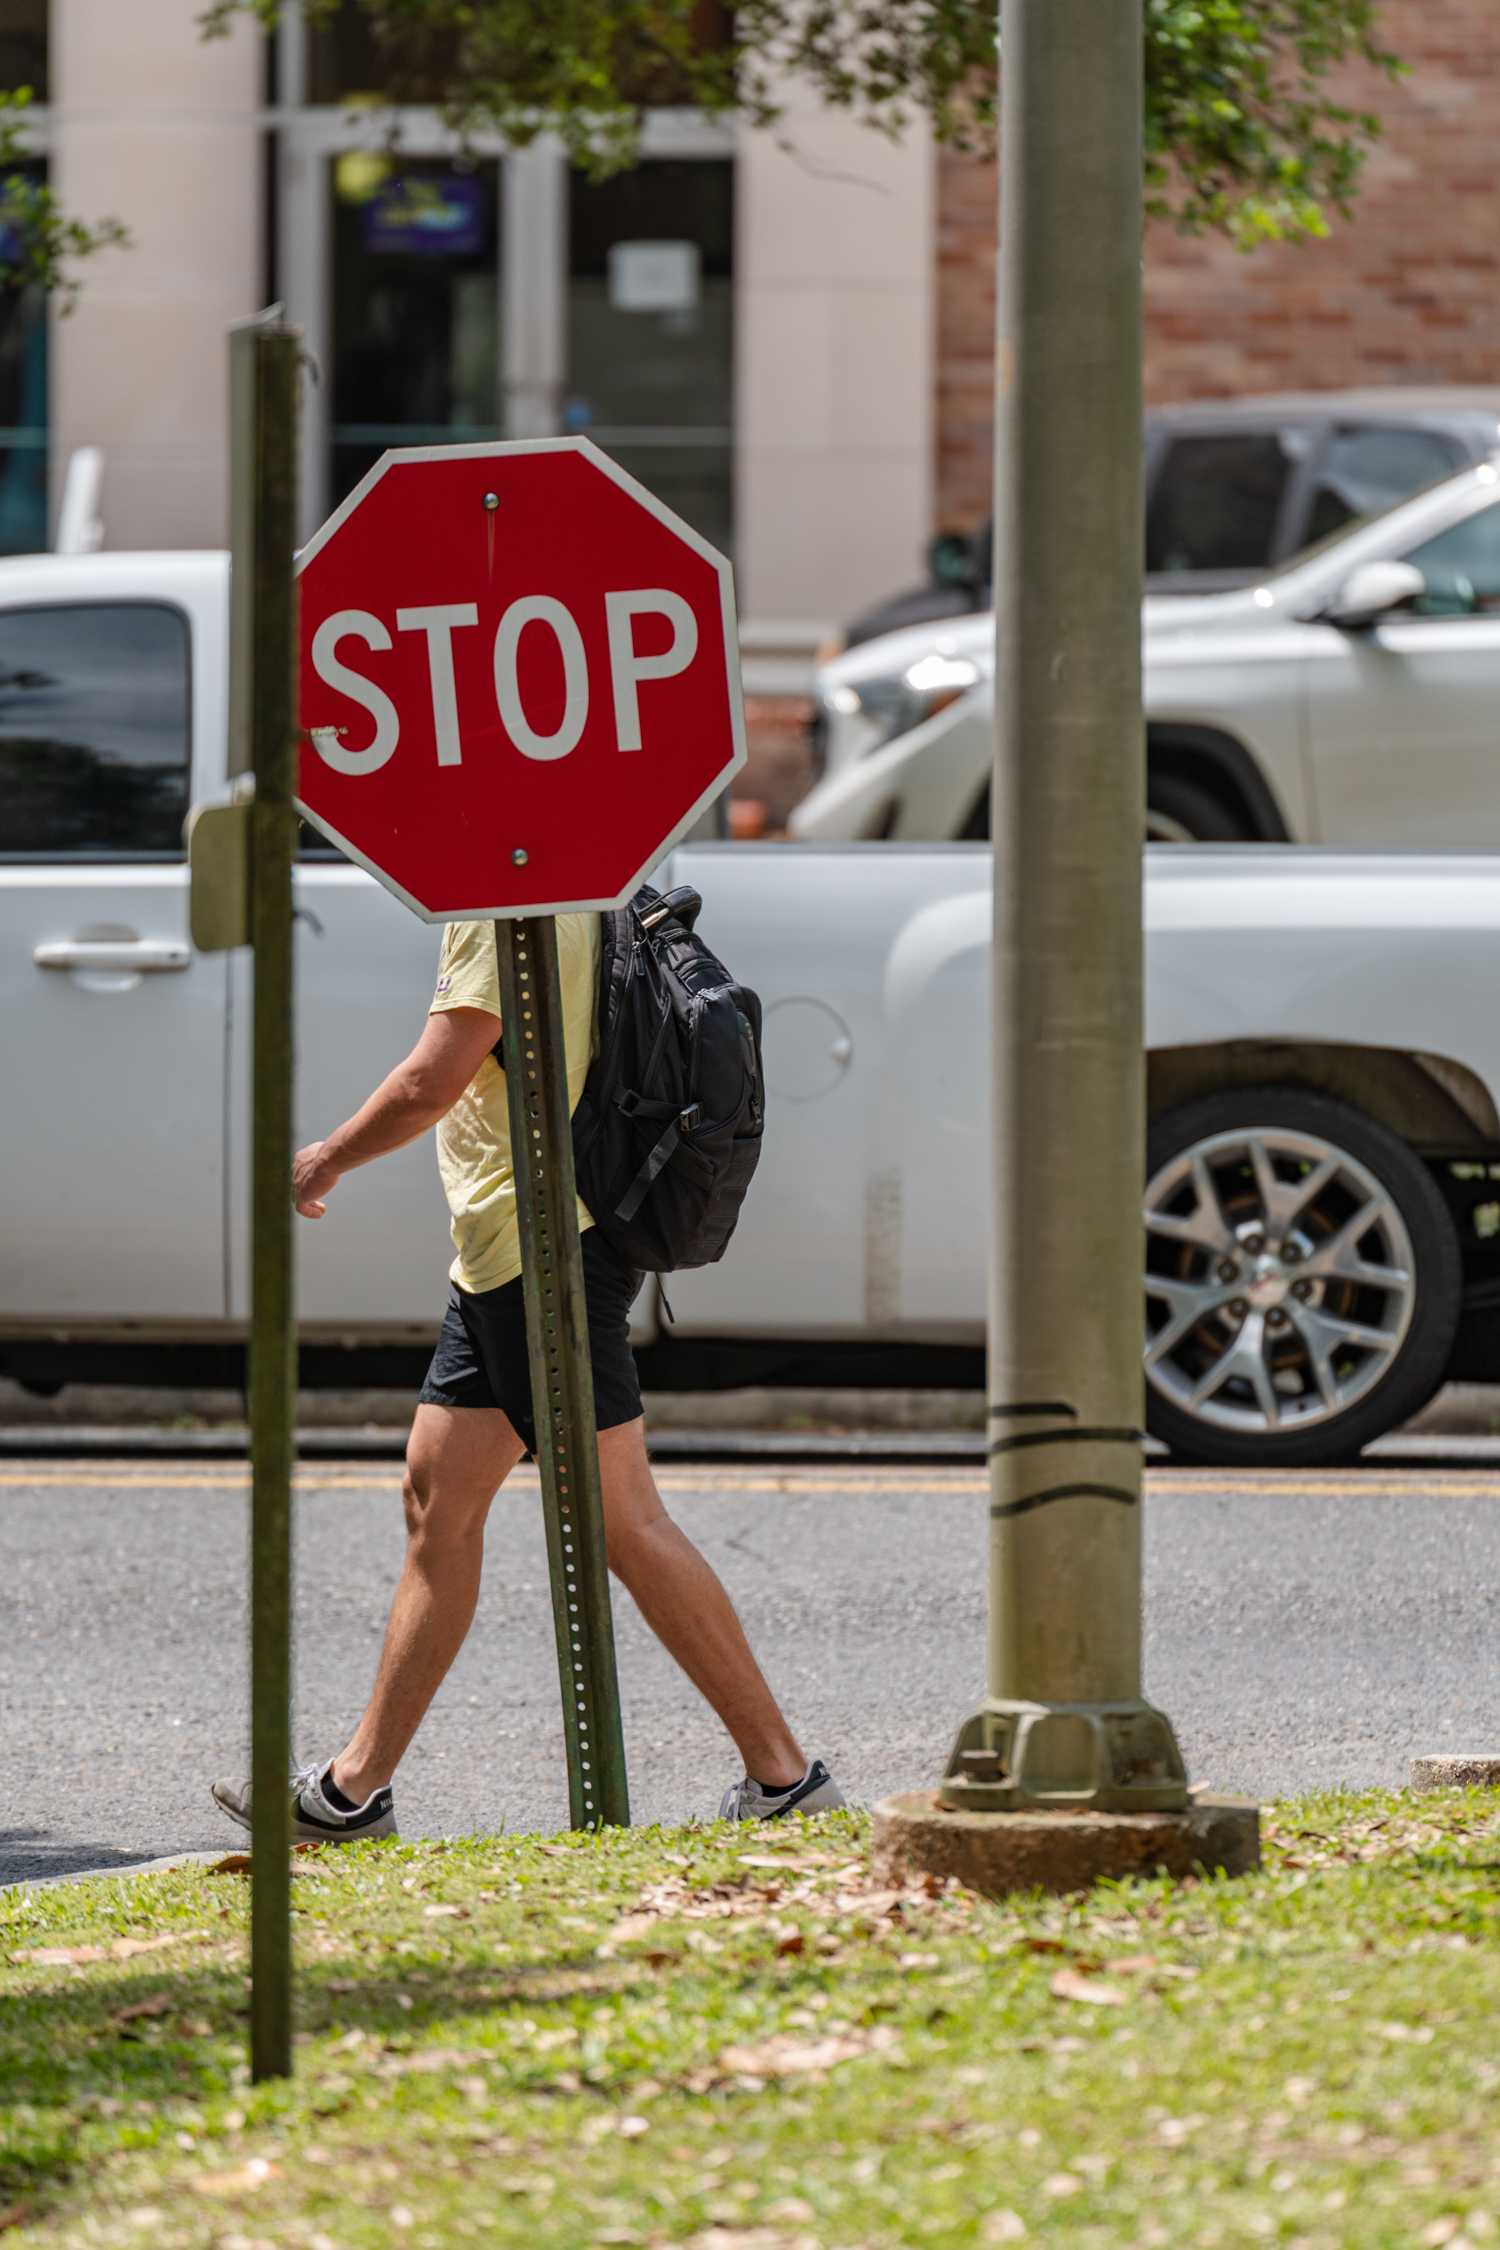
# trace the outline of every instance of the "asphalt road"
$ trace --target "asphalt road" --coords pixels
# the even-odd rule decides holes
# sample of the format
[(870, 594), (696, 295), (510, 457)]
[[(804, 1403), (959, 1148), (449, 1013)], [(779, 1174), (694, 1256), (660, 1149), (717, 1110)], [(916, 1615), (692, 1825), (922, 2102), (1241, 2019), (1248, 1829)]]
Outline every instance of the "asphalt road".
[[(1195, 1780), (1264, 1797), (1326, 1785), (1400, 1783), (1414, 1751), (1500, 1748), (1500, 1480), (1493, 1469), (1384, 1468), (1283, 1477), (1157, 1472), (1147, 1511), (1147, 1688), (1175, 1720)], [(211, 1776), (246, 1768), (245, 1471), (235, 1464), (0, 1462), (0, 1882), (131, 1862), (235, 1840), (206, 1793)], [(665, 1469), (667, 1501), (727, 1580), (778, 1692), (806, 1741), (861, 1801), (933, 1779), (983, 1679), (984, 1484), (975, 1470), (876, 1469)], [(521, 1471), (494, 1512), (477, 1625), (399, 1779), (397, 1809), (407, 1834), (560, 1827), (567, 1813), (543, 1540), (534, 1475)], [(364, 1699), (400, 1554), (400, 1510), (393, 1467), (327, 1464), (300, 1475), (295, 1741), (306, 1756), (336, 1747)], [(634, 1815), (643, 1822), (711, 1814), (736, 1765), (721, 1732), (622, 1598), (617, 1613)]]

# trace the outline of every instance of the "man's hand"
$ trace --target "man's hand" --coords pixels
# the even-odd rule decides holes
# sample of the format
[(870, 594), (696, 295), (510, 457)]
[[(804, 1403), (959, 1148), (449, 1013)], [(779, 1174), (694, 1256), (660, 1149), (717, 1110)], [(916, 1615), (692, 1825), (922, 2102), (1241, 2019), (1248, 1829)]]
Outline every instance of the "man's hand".
[(326, 1142), (320, 1141), (308, 1145), (296, 1153), (292, 1166), (292, 1182), (293, 1200), (297, 1213), (306, 1218), (321, 1218), (326, 1210), (326, 1198), (338, 1181), (341, 1173), (325, 1157)]
[(493, 1047), (500, 1030), (499, 1018), (481, 1009), (461, 1007), (432, 1014), (416, 1047), (371, 1096), (356, 1115), (324, 1139), (299, 1149), (292, 1164), (292, 1192), (296, 1211), (305, 1218), (319, 1218), (325, 1214), (327, 1196), (345, 1173), (412, 1142), (438, 1122), (466, 1090)]

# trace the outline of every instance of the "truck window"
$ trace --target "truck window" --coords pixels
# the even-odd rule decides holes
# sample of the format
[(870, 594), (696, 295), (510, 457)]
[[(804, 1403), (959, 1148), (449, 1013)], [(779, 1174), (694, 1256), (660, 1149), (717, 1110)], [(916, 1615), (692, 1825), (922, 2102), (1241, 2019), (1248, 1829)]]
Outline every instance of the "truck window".
[(1147, 571), (1152, 573), (1253, 570), (1267, 567), (1273, 559), (1278, 521), (1290, 476), (1298, 462), (1289, 433), (1271, 428), (1227, 433), (1177, 436), (1169, 441), (1157, 470), (1147, 517)]
[(1404, 499), (1449, 476), (1464, 465), (1464, 452), (1457, 442), (1434, 430), (1366, 425), (1333, 431), (1318, 469), (1305, 540), (1314, 544), (1350, 522), (1382, 513)]
[(1423, 571), (1429, 590), (1412, 605), (1414, 614), (1427, 617), (1493, 617), (1500, 613), (1500, 505), (1490, 505), (1414, 550), (1403, 558)]
[(179, 857), (189, 796), (189, 628), (184, 614), (167, 604), (144, 603), (77, 604), (0, 610), (0, 856), (8, 858)]

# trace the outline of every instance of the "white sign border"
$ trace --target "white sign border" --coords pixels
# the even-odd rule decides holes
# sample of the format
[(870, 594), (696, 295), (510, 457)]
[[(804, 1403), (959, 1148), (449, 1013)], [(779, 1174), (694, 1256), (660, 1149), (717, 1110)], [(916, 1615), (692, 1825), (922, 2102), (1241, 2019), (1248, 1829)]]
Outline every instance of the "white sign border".
[(570, 899), (544, 904), (474, 906), (459, 912), (435, 912), (425, 906), (298, 797), (293, 798), (299, 813), (346, 857), (367, 871), (421, 920), (429, 924), (476, 920), (521, 919), (572, 912), (611, 911), (626, 905), (649, 873), (676, 847), (707, 807), (745, 765), (747, 754), (733, 570), (727, 558), (591, 440), (581, 436), (388, 449), (298, 552), (295, 567), (298, 577), (394, 465), (460, 459), (494, 459), (546, 453), (581, 454), (713, 568), (719, 581), (733, 756), (666, 838), (654, 848), (616, 896), (592, 899)]

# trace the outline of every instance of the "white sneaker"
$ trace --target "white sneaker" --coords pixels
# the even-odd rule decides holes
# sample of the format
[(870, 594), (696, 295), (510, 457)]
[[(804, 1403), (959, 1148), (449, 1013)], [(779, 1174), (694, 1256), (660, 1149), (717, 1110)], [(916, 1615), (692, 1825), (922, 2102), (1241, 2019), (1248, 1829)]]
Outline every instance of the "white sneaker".
[(734, 1821), (774, 1820), (795, 1812), (804, 1814), (845, 1808), (845, 1800), (822, 1762), (814, 1759), (800, 1781), (776, 1792), (765, 1790), (760, 1783), (747, 1776), (727, 1791), (721, 1803), (719, 1819)]
[[(391, 1787), (376, 1790), (364, 1804), (351, 1812), (340, 1811), (326, 1797), (323, 1785), (333, 1768), (331, 1760), (310, 1765), (292, 1775), (292, 1837), (294, 1842), (333, 1842), (397, 1836)], [(243, 1829), (251, 1828), (250, 1782), (220, 1779), (211, 1784), (211, 1793), (218, 1806)]]

